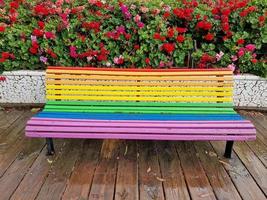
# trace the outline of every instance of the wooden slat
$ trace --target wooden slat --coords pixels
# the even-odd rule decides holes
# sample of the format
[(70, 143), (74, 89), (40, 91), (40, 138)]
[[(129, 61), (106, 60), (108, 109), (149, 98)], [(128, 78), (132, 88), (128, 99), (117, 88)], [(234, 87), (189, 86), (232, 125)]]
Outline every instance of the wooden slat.
[(90, 188), (93, 180), (95, 169), (98, 163), (102, 142), (103, 141), (97, 140), (85, 140), (83, 146), (83, 147), (75, 166), (69, 179), (68, 184), (61, 199), (64, 200), (77, 199), (87, 199), (89, 194)]
[[(69, 79), (62, 79), (58, 80), (52, 79), (47, 79), (46, 82), (47, 85), (57, 85), (55, 84), (62, 85), (102, 85), (127, 86), (125, 85), (134, 86), (156, 86), (154, 81), (104, 81), (95, 81), (93, 80), (89, 81), (83, 80), (85, 81)], [(220, 87), (218, 86), (227, 87), (232, 87), (234, 82), (230, 81), (225, 81), (221, 82), (215, 81), (207, 81), (203, 82), (199, 81), (186, 81), (182, 82), (178, 81), (162, 81), (156, 83), (157, 86), (201, 86), (205, 87), (209, 86)]]
[(51, 167), (51, 170), (44, 183), (38, 195), (35, 199), (38, 200), (51, 200), (60, 199), (65, 189), (70, 175), (72, 171), (74, 165), (77, 159), (79, 153), (81, 149), (81, 140), (66, 140), (66, 143), (63, 149), (60, 153), (59, 159), (54, 163), (56, 167)]
[(111, 101), (109, 100), (120, 101), (150, 101), (169, 102), (219, 102), (217, 101), (224, 102), (232, 102), (232, 98), (222, 98), (218, 97), (218, 98), (213, 97), (209, 98), (199, 97), (189, 97), (191, 98), (181, 97), (132, 97), (112, 96), (78, 96), (54, 95), (48, 95), (46, 96), (48, 100), (95, 100), (103, 100)]
[(108, 86), (110, 85), (102, 86), (90, 86), (70, 85), (47, 85), (46, 89), (55, 89), (64, 90), (62, 89), (71, 90), (88, 90), (113, 91), (160, 91), (207, 91), (215, 91), (220, 92), (218, 91), (232, 92), (234, 88), (230, 87), (223, 87), (225, 88), (219, 87), (211, 87), (213, 86), (207, 87), (142, 87), (134, 86), (130, 87), (126, 86)]
[[(49, 173), (49, 171), (54, 164), (58, 160), (61, 155), (61, 153), (54, 154), (53, 156), (47, 157), (46, 154), (46, 148), (44, 148), (42, 152), (38, 155), (38, 157), (33, 164), (29, 169), (21, 182), (16, 190), (12, 195), (11, 200), (34, 200), (38, 194)], [(62, 149), (65, 142), (62, 140), (54, 140), (56, 149)]]
[(106, 71), (122, 71), (141, 72), (156, 72), (154, 71), (161, 72), (172, 72), (197, 71), (231, 71), (230, 69), (226, 68), (211, 68), (201, 69), (183, 68), (177, 68), (163, 69), (159, 69), (135, 68), (114, 68), (96, 67), (92, 67), (88, 66), (84, 67), (73, 66), (75, 67), (57, 66), (50, 66), (46, 67), (49, 69), (66, 70), (90, 70), (101, 71), (105, 70)]
[(165, 199), (172, 200), (188, 200), (191, 198), (190, 197), (183, 172), (179, 158), (177, 155), (174, 142), (157, 142), (156, 145), (159, 158), (159, 160), (163, 181), (163, 185), (164, 189)]
[(181, 165), (184, 173), (185, 179), (189, 188), (190, 195), (192, 199), (199, 199), (216, 200), (216, 199), (215, 195), (203, 168), (199, 160), (196, 155), (196, 152), (194, 148), (194, 144), (192, 142), (188, 142), (184, 143), (178, 142), (180, 143), (176, 143), (177, 152), (178, 152), (181, 161)]
[(245, 142), (238, 142), (234, 145), (234, 149), (238, 156), (255, 180), (262, 190), (264, 193), (266, 197), (267, 195), (267, 170), (266, 168), (261, 161), (257, 158), (253, 152), (248, 146)]
[[(266, 199), (265, 196), (254, 180), (249, 172), (243, 164), (239, 159), (237, 154), (234, 152), (232, 152), (232, 159), (226, 159), (222, 157), (221, 156), (220, 162), (224, 164), (223, 165), (234, 183), (240, 195), (244, 200), (259, 199)], [(212, 145), (218, 155), (223, 155), (224, 150), (225, 146), (225, 142), (211, 142)]]
[(154, 142), (148, 141), (146, 142), (139, 142), (138, 144), (139, 160), (139, 189), (140, 195), (139, 199), (142, 200), (147, 200), (164, 199), (164, 194), (162, 182), (158, 180), (162, 178), (162, 174), (160, 172), (160, 168)]
[(115, 198), (113, 199), (121, 199), (134, 200), (139, 199), (138, 186), (138, 165), (137, 150), (136, 141), (126, 141), (120, 150), (120, 153), (118, 159), (118, 169), (116, 183), (115, 194)]
[(239, 194), (226, 171), (221, 164), (217, 154), (214, 151), (214, 150), (209, 142), (194, 142), (195, 148), (198, 153), (198, 156), (204, 169), (206, 174), (213, 189), (216, 195), (217, 199), (241, 200), (241, 198)]
[(119, 151), (118, 147), (110, 158), (105, 158), (101, 156), (95, 171), (91, 189), (89, 194), (89, 198), (87, 199), (98, 199), (113, 200), (115, 195), (114, 192), (115, 185), (116, 181), (117, 167), (117, 158)]
[[(16, 158), (12, 164), (7, 170), (4, 175), (0, 178), (0, 185), (1, 185), (0, 189), (1, 199), (5, 200), (10, 198), (27, 172), (29, 168), (33, 163), (37, 157), (44, 146), (44, 144), (43, 140), (37, 139), (33, 140), (29, 140), (27, 142), (26, 141), (20, 150), (20, 153)], [(15, 148), (19, 148), (18, 145), (17, 147), (13, 147)]]
[(249, 146), (251, 149), (261, 161), (267, 169), (267, 147), (262, 141), (257, 138), (257, 140), (253, 141), (248, 141), (246, 142)]
[(93, 75), (73, 75), (65, 74), (61, 75), (55, 74), (46, 74), (46, 79), (71, 79), (84, 80), (82, 79), (91, 80), (123, 80), (127, 81), (132, 80), (137, 80), (156, 81), (191, 81), (195, 80), (202, 81), (232, 81), (234, 77), (230, 76), (217, 77), (215, 76), (188, 76), (154, 76), (135, 76), (119, 76)]
[(126, 76), (185, 76), (183, 75), (190, 76), (196, 76), (215, 75), (232, 75), (232, 71), (197, 71), (191, 70), (193, 71), (187, 71), (183, 72), (183, 71), (178, 72), (174, 71), (169, 72), (167, 71), (163, 71), (159, 72), (155, 71), (145, 72), (126, 71), (120, 70), (122, 71), (98, 70), (99, 71), (93, 70), (69, 70), (63, 69), (59, 70), (53, 69), (47, 69), (46, 72), (48, 74), (74, 74), (81, 75), (79, 74), (98, 75), (107, 75)]

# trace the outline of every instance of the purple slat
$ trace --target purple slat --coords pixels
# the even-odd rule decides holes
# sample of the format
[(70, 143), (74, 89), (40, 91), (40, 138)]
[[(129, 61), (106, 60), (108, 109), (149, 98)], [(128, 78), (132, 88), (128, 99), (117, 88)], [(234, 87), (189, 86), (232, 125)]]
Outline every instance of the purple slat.
[(27, 131), (25, 136), (32, 137), (54, 138), (80, 138), (101, 139), (124, 139), (145, 140), (182, 140), (186, 141), (186, 140), (190, 141), (199, 140), (218, 140), (216, 141), (223, 140), (232, 140), (236, 141), (255, 140), (257, 136), (253, 135), (243, 135), (239, 136), (225, 135), (175, 135), (170, 135), (148, 134), (115, 134), (83, 133), (75, 133), (63, 132), (59, 133), (47, 132), (41, 132)]
[(201, 129), (189, 128), (144, 128), (146, 129), (140, 128), (119, 128), (121, 127), (116, 128), (112, 127), (113, 128), (107, 127), (67, 127), (47, 126), (27, 126), (25, 131), (40, 131), (61, 132), (72, 132), (79, 133), (83, 132), (88, 133), (137, 133), (151, 134), (153, 133), (166, 134), (256, 134), (256, 130), (253, 128), (242, 129), (238, 129), (212, 128), (213, 129), (205, 128)]
[(114, 121), (110, 122), (94, 121), (90, 122), (80, 121), (60, 121), (52, 120), (54, 121), (42, 120), (44, 121), (36, 120), (31, 120), (26, 124), (31, 125), (52, 126), (73, 127), (89, 127), (87, 126), (94, 127), (125, 127), (152, 128), (197, 128), (195, 129), (204, 128), (254, 128), (254, 126), (250, 123), (225, 123), (221, 124), (215, 123), (197, 123), (199, 122), (191, 123), (180, 123), (152, 122), (142, 123), (136, 122), (126, 123), (123, 121)]
[(238, 124), (245, 123), (252, 123), (248, 120), (243, 120), (235, 121), (237, 120), (227, 121), (188, 121), (157, 121), (139, 120), (97, 120), (79, 119), (70, 119), (52, 118), (42, 118), (34, 117), (30, 119), (32, 120), (41, 121), (62, 121), (71, 122), (69, 121), (78, 122), (102, 122), (106, 123), (113, 122), (118, 122), (118, 121), (122, 123), (137, 123), (135, 122), (144, 123), (173, 123), (177, 124), (192, 123), (197, 123), (202, 124), (200, 123), (209, 124), (216, 124), (233, 123), (233, 124), (240, 123)]

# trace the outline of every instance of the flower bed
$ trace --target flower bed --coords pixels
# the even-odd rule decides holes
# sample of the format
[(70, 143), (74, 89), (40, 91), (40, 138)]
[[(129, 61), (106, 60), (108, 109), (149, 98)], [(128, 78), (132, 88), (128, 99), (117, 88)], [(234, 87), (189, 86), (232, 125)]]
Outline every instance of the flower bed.
[(0, 54), (0, 71), (19, 69), (43, 69), (47, 65), (82, 66), (135, 67), (142, 67), (163, 68), (191, 66), (200, 68), (215, 67), (229, 67), (238, 72), (249, 72), (266, 77), (267, 70), (265, 54), (267, 38), (265, 20), (267, 16), (266, 8), (261, 1), (238, 0), (220, 1), (199, 0), (186, 1), (166, 0), (159, 4), (157, 0), (143, 3), (139, 1), (134, 3), (126, 2), (109, 1), (109, 2), (94, 0), (88, 0), (75, 1), (71, 0), (41, 1), (32, 1), (22, 0), (6, 1), (0, 0)]

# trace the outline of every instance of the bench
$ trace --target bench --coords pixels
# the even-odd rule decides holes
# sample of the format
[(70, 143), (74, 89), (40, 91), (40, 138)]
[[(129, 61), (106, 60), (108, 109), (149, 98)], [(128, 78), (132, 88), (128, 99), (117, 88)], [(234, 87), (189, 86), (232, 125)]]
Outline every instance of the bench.
[(48, 155), (54, 154), (53, 138), (76, 138), (154, 140), (220, 140), (227, 141), (224, 157), (230, 158), (234, 141), (254, 140), (256, 136), (256, 130), (250, 121), (244, 119), (233, 110), (232, 96), (233, 92), (233, 80), (232, 71), (225, 69), (132, 69), (89, 68), (68, 67), (48, 67), (46, 74), (46, 94), (47, 102), (42, 112), (38, 113), (27, 122), (26, 131), (26, 137), (41, 137), (46, 138)]

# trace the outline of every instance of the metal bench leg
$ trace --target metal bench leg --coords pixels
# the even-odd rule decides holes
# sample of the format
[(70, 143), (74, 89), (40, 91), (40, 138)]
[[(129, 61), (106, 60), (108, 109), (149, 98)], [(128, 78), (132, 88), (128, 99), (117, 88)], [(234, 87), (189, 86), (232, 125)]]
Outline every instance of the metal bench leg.
[(234, 141), (227, 141), (225, 150), (224, 157), (229, 158), (231, 158), (232, 149), (233, 147)]
[(47, 154), (45, 155), (49, 155), (47, 156), (52, 155), (55, 153), (55, 152), (52, 138), (46, 138), (47, 150)]

